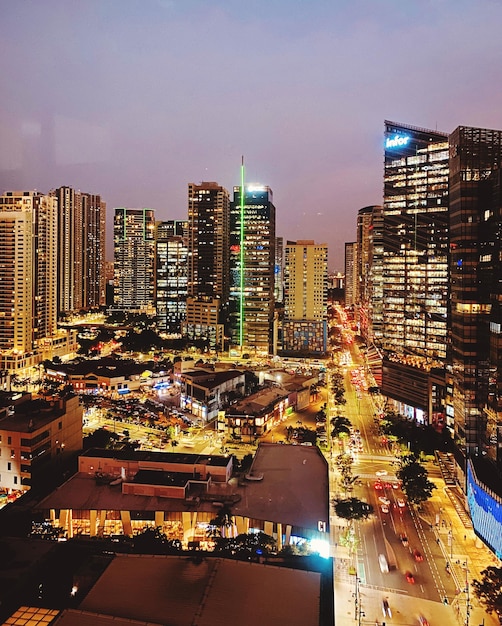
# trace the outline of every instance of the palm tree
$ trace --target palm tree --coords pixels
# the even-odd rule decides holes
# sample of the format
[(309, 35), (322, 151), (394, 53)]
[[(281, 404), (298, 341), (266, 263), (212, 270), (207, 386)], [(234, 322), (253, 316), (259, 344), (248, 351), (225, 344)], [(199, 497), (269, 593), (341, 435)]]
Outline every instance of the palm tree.
[[(230, 507), (226, 504), (224, 504), (218, 511), (215, 517), (210, 522), (209, 528), (207, 532), (208, 536), (213, 537), (218, 537), (226, 538), (228, 530), (232, 528), (234, 524), (233, 518)], [(233, 535), (231, 532), (229, 536)]]

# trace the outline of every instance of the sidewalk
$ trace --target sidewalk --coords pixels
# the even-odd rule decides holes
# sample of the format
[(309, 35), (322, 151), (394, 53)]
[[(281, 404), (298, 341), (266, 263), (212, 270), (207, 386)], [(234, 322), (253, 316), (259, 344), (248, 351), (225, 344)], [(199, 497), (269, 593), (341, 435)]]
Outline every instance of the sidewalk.
[(458, 487), (447, 486), (443, 480), (438, 478), (431, 478), (436, 487), (431, 498), (423, 505), (419, 515), (423, 522), (431, 527), (453, 577), (457, 584), (457, 596), (452, 603), (456, 611), (458, 610), (460, 623), (464, 623), (466, 616), (466, 606), (468, 600), (470, 607), (469, 624), (475, 626), (481, 625), (488, 626), (499, 626), (499, 622), (495, 615), (488, 615), (470, 588), (473, 579), (482, 579), (481, 571), (490, 565), (500, 566), (500, 562), (475, 534), (472, 525), (469, 515), (465, 508), (463, 494)]
[[(475, 535), (469, 517), (462, 504), (462, 494), (455, 488), (446, 486), (441, 478), (431, 478), (436, 487), (430, 500), (424, 503), (418, 515), (426, 528), (431, 528), (441, 549), (445, 564), (449, 563), (453, 577), (457, 584), (458, 593), (448, 605), (412, 597), (407, 594), (360, 583), (359, 592), (362, 613), (360, 620), (355, 607), (355, 576), (350, 574), (345, 559), (335, 559), (335, 626), (358, 626), (385, 622), (387, 626), (407, 626), (418, 625), (418, 614), (424, 614), (432, 625), (451, 626), (499, 626), (499, 622), (495, 615), (488, 615), (470, 589), (471, 580), (481, 578), (480, 572), (490, 565), (500, 565), (495, 556)], [(391, 619), (382, 616), (382, 600), (385, 596), (394, 613)], [(467, 600), (470, 606), (469, 619), (465, 620)], [(466, 577), (469, 582), (469, 591), (467, 592)]]

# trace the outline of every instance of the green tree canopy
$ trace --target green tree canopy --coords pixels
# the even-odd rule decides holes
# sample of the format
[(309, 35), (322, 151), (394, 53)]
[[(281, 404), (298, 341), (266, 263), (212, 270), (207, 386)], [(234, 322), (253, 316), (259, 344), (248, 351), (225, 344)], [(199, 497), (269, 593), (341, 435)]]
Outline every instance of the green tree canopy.
[(351, 497), (346, 499), (335, 499), (333, 503), (336, 515), (341, 518), (350, 521), (356, 521), (368, 518), (374, 511), (373, 506), (355, 497)]
[(397, 478), (402, 482), (402, 489), (409, 501), (415, 504), (420, 504), (430, 498), (435, 486), (428, 478), (427, 470), (419, 463), (416, 454), (410, 454), (400, 458), (400, 468), (396, 473)]
[(340, 438), (346, 436), (350, 434), (350, 430), (351, 424), (350, 420), (342, 416), (333, 417), (330, 421), (332, 427), (331, 436), (335, 438)]
[(495, 612), (502, 624), (502, 568), (493, 566), (489, 566), (480, 573), (483, 577), (481, 581), (476, 580), (472, 581), (472, 588), (475, 595), (483, 603), (490, 614)]

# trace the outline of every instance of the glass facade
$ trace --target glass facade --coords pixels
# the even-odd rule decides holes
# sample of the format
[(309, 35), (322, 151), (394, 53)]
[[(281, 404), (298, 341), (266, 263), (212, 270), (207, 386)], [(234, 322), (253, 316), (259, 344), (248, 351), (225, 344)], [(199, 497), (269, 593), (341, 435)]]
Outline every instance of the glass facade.
[(147, 311), (153, 307), (154, 299), (154, 242), (155, 228), (154, 211), (150, 209), (140, 209), (116, 208), (114, 219), (114, 305), (117, 310), (142, 312)]
[(500, 391), (501, 348), (500, 331), (502, 320), (500, 308), (501, 297), (501, 216), (500, 170), (502, 163), (502, 131), (460, 126), (450, 136), (450, 228), (451, 322), (451, 370), (453, 381), (453, 406), (456, 441), (469, 454), (486, 454), (500, 461), (501, 434)]
[(187, 267), (188, 253), (187, 240), (183, 235), (186, 231), (186, 221), (172, 221), (158, 222), (156, 226), (156, 289), (155, 298), (158, 328), (162, 331), (172, 333), (181, 333), (181, 323), (185, 320), (186, 312), (187, 284)]
[(234, 187), (234, 194), (230, 210), (230, 236), (229, 240), (230, 258), (230, 295), (229, 302), (230, 336), (232, 345), (257, 353), (272, 353), (272, 326), (274, 313), (275, 261), (275, 209), (272, 198), (272, 191), (269, 187), (261, 185), (245, 185), (241, 203), (242, 186)]
[(382, 287), (382, 330), (381, 345), (388, 352), (399, 352), (413, 357), (413, 364), (425, 367), (443, 362), (446, 357), (448, 287), (448, 139), (446, 134), (386, 121), (385, 126), (385, 152), (383, 230)]

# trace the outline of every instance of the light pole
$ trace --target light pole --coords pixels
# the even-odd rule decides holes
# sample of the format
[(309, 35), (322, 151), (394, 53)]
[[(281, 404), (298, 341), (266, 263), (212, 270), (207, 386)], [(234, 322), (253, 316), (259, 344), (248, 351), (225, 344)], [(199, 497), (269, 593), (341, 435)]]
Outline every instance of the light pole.
[(466, 601), (466, 615), (465, 626), (469, 626), (470, 618), (470, 607), (471, 609), (470, 600), (470, 595), (468, 575), (469, 572), (468, 567), (468, 562), (466, 558), (464, 565), (465, 567), (465, 581), (466, 587), (465, 585)]

